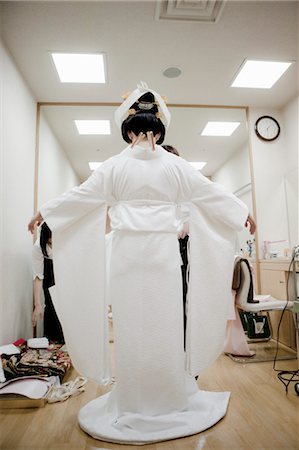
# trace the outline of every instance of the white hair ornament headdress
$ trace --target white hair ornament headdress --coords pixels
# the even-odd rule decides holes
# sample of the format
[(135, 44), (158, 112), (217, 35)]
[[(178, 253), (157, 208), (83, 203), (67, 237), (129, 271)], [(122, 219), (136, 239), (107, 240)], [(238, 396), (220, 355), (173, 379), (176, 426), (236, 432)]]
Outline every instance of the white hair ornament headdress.
[[(157, 92), (152, 89), (150, 89), (146, 83), (142, 81), (133, 92), (129, 94), (125, 100), (115, 112), (115, 121), (119, 128), (121, 128), (122, 122), (130, 115), (131, 107), (141, 96), (148, 92), (152, 93), (155, 98), (155, 103), (158, 107), (159, 111), (159, 117), (163, 123), (166, 128), (168, 127), (171, 119), (171, 115), (169, 111), (163, 98)], [(144, 103), (144, 108), (141, 109), (147, 109), (146, 103)]]

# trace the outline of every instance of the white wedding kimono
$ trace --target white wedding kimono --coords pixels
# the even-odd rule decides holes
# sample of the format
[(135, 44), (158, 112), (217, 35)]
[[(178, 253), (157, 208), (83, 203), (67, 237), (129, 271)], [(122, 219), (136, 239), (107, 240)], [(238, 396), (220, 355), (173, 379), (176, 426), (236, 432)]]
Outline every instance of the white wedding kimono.
[[(79, 413), (79, 425), (94, 438), (113, 442), (141, 444), (185, 436), (199, 432), (213, 425), (225, 415), (230, 394), (199, 391), (193, 377), (210, 365), (223, 350), (231, 288), (236, 232), (244, 227), (248, 212), (247, 207), (233, 195), (208, 180), (181, 158), (167, 152), (159, 145), (154, 152), (145, 143), (125, 150), (103, 163), (83, 184), (40, 208), (41, 214), (53, 232), (53, 254), (56, 285), (51, 293), (63, 330), (67, 346), (75, 368), (84, 375), (104, 384), (109, 382), (110, 372), (109, 364), (105, 248), (105, 232), (106, 212), (108, 205), (113, 234), (111, 258), (109, 270), (109, 298), (112, 302), (115, 350), (115, 368), (116, 384), (111, 392), (87, 404)], [(183, 342), (183, 310), (180, 259), (177, 231), (180, 224), (180, 205), (187, 202), (190, 209), (190, 274), (188, 292), (188, 322), (185, 354)]]

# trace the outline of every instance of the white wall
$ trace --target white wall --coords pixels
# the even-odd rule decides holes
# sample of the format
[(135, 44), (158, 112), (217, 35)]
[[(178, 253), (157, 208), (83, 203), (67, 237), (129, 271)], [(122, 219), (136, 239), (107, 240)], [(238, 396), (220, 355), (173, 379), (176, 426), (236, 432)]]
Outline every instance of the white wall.
[(212, 179), (225, 186), (232, 192), (236, 192), (240, 190), (245, 186), (251, 183), (250, 168), (249, 163), (249, 154), (248, 143), (244, 143), (244, 144), (240, 149), (233, 153), (230, 159), (226, 161), (224, 165), (213, 174)]
[[(35, 146), (36, 112), (36, 101), (16, 67), (3, 42), (0, 41), (0, 195), (1, 206), (0, 223), (0, 245), (1, 249), (0, 270), (0, 344), (9, 343), (21, 337), (25, 338), (32, 337), (31, 317), (32, 307), (32, 283), (31, 262), (32, 238), (27, 229), (27, 224), (33, 213), (34, 184)], [(41, 120), (40, 131), (41, 140), (39, 173), (40, 179), (39, 204), (52, 198), (78, 184), (79, 180), (43, 116)]]
[(40, 125), (39, 156), (38, 198), (38, 204), (40, 205), (53, 198), (77, 185), (81, 183), (77, 175), (73, 169), (63, 149), (53, 133), (43, 113), (41, 113)]
[(285, 178), (286, 198), (288, 218), (288, 223), (291, 246), (299, 244), (298, 227), (298, 150), (299, 152), (298, 143), (298, 132), (299, 124), (298, 117), (299, 97), (298, 97), (292, 101), (282, 110), (282, 114), (284, 127), (284, 134), (286, 146), (285, 151)]
[[(240, 198), (248, 207), (250, 212), (252, 213), (252, 191), (249, 158), (249, 150), (248, 143), (244, 143), (244, 145), (232, 155), (230, 159), (213, 174), (212, 180), (224, 186)], [(253, 239), (248, 230), (244, 228), (245, 229), (238, 233), (238, 237), (236, 245), (236, 253), (247, 251), (247, 246), (246, 242)]]
[(32, 287), (31, 266), (31, 257), (32, 237), (27, 231), (27, 224), (33, 212), (34, 165), (35, 145), (36, 101), (19, 73), (0, 39), (0, 120), (1, 142), (0, 154), (1, 180), (0, 190), (1, 210), (0, 240), (1, 250), (1, 274), (0, 297), (1, 312), (0, 323), (0, 343), (9, 343), (21, 337), (26, 338), (31, 336)]
[[(296, 213), (289, 216), (288, 211), (298, 209), (298, 199), (297, 195), (293, 194), (293, 187), (298, 181), (298, 177), (295, 172), (293, 174), (292, 166), (298, 167), (298, 139), (296, 136), (296, 117), (292, 117), (295, 108), (292, 101), (282, 111), (274, 110), (249, 109), (249, 131), (251, 140), (253, 161), (253, 168), (255, 180), (257, 213), (257, 220), (259, 239), (261, 245), (264, 240), (276, 241), (277, 240), (283, 240), (287, 241), (279, 244), (272, 244), (272, 249), (276, 249), (280, 252), (278, 256), (283, 256), (283, 249), (291, 246), (295, 244), (295, 229), (297, 226), (295, 217)], [(254, 128), (255, 121), (262, 115), (269, 115), (275, 117), (281, 125), (281, 133), (278, 139), (272, 142), (266, 142), (262, 141), (255, 135)]]

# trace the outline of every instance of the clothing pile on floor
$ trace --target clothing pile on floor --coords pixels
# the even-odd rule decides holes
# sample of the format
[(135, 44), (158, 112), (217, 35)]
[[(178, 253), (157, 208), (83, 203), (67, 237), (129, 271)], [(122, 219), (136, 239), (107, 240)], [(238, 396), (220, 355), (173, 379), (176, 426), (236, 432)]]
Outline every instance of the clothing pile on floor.
[(47, 348), (38, 348), (34, 349), (28, 347), (27, 342), (23, 340), (19, 340), (13, 344), (20, 349), (20, 353), (11, 355), (5, 354), (1, 354), (3, 369), (6, 380), (28, 376), (43, 376), (47, 377), (52, 376), (59, 376), (61, 381), (71, 366), (70, 356), (64, 347), (60, 344), (52, 344)]

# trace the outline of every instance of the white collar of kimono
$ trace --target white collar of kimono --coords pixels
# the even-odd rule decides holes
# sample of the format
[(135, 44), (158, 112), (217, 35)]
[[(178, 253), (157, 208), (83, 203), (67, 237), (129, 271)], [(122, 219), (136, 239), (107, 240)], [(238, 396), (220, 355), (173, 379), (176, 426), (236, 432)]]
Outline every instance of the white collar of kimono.
[(134, 90), (120, 106), (115, 112), (115, 121), (119, 128), (121, 128), (122, 123), (128, 115), (128, 112), (131, 107), (141, 96), (147, 92), (149, 92), (153, 94), (162, 114), (162, 118), (161, 119), (164, 124), (166, 128), (168, 127), (171, 119), (171, 115), (162, 97), (154, 90), (149, 88), (145, 82), (141, 82), (141, 83), (137, 85), (137, 89)]
[(156, 144), (155, 147), (155, 151), (152, 151), (152, 148), (148, 141), (143, 141), (135, 145), (132, 149), (131, 145), (127, 146), (122, 152), (122, 154), (123, 154), (130, 157), (140, 159), (151, 159), (158, 158), (165, 154), (165, 150), (160, 146)]

